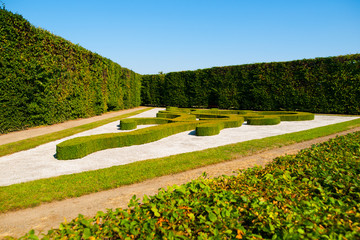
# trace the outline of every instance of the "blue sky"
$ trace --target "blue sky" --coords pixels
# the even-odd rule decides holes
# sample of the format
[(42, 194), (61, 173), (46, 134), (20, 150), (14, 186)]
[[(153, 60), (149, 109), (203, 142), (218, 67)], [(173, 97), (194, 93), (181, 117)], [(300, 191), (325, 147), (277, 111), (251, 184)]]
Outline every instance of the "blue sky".
[(40, 27), (112, 60), (138, 73), (145, 74), (199, 69), (217, 66), (237, 65), (251, 63), (295, 60), (299, 59), (342, 55), (360, 53), (360, 0), (304, 0), (300, 1), (284, 0), (149, 0), (105, 0), (101, 1), (85, 0), (2, 0), (8, 10), (20, 14), (34, 25)]

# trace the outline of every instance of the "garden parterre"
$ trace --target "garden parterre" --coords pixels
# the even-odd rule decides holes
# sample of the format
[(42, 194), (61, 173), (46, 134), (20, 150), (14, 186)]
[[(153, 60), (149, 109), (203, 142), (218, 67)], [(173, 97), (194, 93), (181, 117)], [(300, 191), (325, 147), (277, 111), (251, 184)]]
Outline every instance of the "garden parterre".
[[(221, 131), (219, 135), (201, 137), (195, 136), (192, 130), (173, 135), (155, 142), (127, 147), (110, 149), (93, 153), (83, 158), (70, 161), (59, 161), (54, 156), (57, 144), (69, 138), (67, 138), (42, 145), (35, 148), (5, 156), (0, 158), (0, 173), (2, 177), (0, 180), (0, 185), (3, 186), (39, 179), (70, 174), (128, 164), (138, 161), (168, 156), (188, 152), (197, 151), (250, 140), (257, 139), (310, 129), (346, 121), (357, 119), (357, 117), (322, 115), (315, 115), (315, 119), (311, 121), (281, 122), (280, 124), (271, 126), (265, 126), (243, 125), (239, 128), (225, 129)], [(77, 134), (71, 137), (91, 135), (111, 131), (118, 132), (118, 121), (101, 127)], [(159, 109), (152, 109), (135, 117), (148, 117), (155, 116)]]
[[(120, 209), (110, 210), (106, 213), (100, 211), (94, 218), (86, 218), (80, 215), (69, 223), (64, 223), (60, 225), (59, 229), (51, 230), (42, 239), (170, 239), (325, 239), (360, 239), (360, 180), (359, 176), (360, 170), (360, 131), (344, 136), (335, 138), (302, 151), (296, 155), (288, 155), (277, 158), (264, 168), (252, 168), (240, 173), (236, 176), (225, 176), (214, 179), (201, 178), (181, 186), (173, 186), (166, 189), (161, 189), (158, 194), (150, 197), (145, 196), (141, 202), (134, 196), (131, 200), (128, 209)], [(23, 239), (30, 237), (37, 238), (31, 230)]]

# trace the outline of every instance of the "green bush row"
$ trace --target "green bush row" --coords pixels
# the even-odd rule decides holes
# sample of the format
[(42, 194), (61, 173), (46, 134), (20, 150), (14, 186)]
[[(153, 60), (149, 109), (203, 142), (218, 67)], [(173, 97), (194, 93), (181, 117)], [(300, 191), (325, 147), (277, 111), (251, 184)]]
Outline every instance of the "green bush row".
[(280, 117), (276, 116), (265, 116), (267, 117), (257, 118), (258, 117), (248, 118), (247, 120), (247, 124), (250, 125), (275, 125), (280, 123), (281, 122)]
[(131, 119), (125, 119), (120, 121), (120, 129), (123, 130), (132, 130), (137, 128), (137, 124), (136, 120), (129, 118)]
[(174, 134), (189, 130), (196, 129), (196, 136), (209, 136), (219, 134), (223, 128), (229, 128), (240, 127), (246, 119), (250, 125), (271, 125), (280, 123), (280, 117), (287, 117), (287, 120), (299, 120), (297, 116), (306, 116), (303, 118), (314, 118), (314, 115), (310, 113), (286, 112), (278, 112), (279, 117), (274, 115), (277, 112), (271, 112), (272, 115), (267, 115), (266, 112), (242, 111), (236, 111), (242, 114), (233, 114), (235, 111), (203, 110), (167, 108), (174, 111), (159, 111), (156, 118), (136, 118), (124, 119), (120, 121), (120, 130), (129, 130), (136, 129), (137, 125), (158, 124), (163, 124), (160, 126), (150, 127), (145, 129), (141, 129), (128, 133), (122, 133), (102, 134), (76, 138), (65, 141), (57, 145), (56, 150), (56, 157), (60, 160), (64, 160), (81, 158), (91, 153), (102, 150), (127, 146), (149, 143)]
[(5, 9), (0, 9), (0, 125), (0, 133), (4, 133), (23, 129), (34, 126), (52, 124), (67, 120), (98, 115), (108, 111), (130, 108), (140, 106), (141, 75), (122, 67), (108, 59), (87, 50), (47, 31), (33, 26), (19, 14), (14, 14)]
[(357, 97), (360, 93), (360, 54), (350, 55), (322, 58), (298, 60), (294, 61), (251, 64), (233, 66), (217, 67), (192, 71), (171, 72), (166, 74), (142, 76), (142, 104), (156, 106), (201, 107), (209, 107), (214, 106), (224, 109), (243, 109), (272, 111), (285, 110), (295, 110), (318, 113), (333, 113), (360, 114), (360, 102)]
[(310, 120), (314, 120), (315, 115), (311, 113), (303, 112), (299, 112), (281, 111), (259, 111), (261, 112), (257, 112), (257, 114), (266, 116), (269, 115), (276, 115), (280, 117), (281, 121), (299, 121)]
[(250, 118), (261, 118), (266, 117), (267, 119), (270, 115), (279, 117), (281, 121), (295, 121), (314, 120), (315, 116), (313, 113), (304, 112), (286, 111), (262, 111), (240, 110), (216, 110), (196, 109), (190, 109), (192, 115), (193, 113), (198, 118), (208, 118), (206, 117), (215, 118), (223, 118), (229, 115), (236, 115), (242, 117), (246, 120)]
[[(92, 237), (104, 239), (262, 239), (360, 239), (359, 223), (360, 209), (360, 179), (358, 175), (360, 171), (359, 158), (360, 131), (355, 133), (336, 138), (302, 151), (296, 155), (288, 155), (277, 158), (264, 168), (252, 168), (242, 172), (236, 176), (224, 176), (214, 179), (201, 178), (180, 186), (174, 186), (162, 189), (154, 196), (144, 196), (141, 204), (135, 196), (130, 200), (129, 209), (118, 209), (99, 212), (92, 218), (86, 218), (80, 215), (69, 223), (62, 223), (59, 229), (50, 230), (42, 239), (88, 239)], [(35, 237), (32, 230), (23, 239)]]
[(200, 124), (196, 127), (196, 135), (199, 136), (210, 136), (219, 134), (222, 129), (227, 128), (232, 128), (239, 127), (243, 124), (244, 120), (244, 118), (236, 115), (227, 115), (229, 116), (223, 115), (211, 115), (212, 117), (211, 119), (207, 114), (206, 118), (200, 118), (200, 120), (208, 121), (206, 123)]
[(208, 123), (202, 124), (196, 127), (196, 135), (199, 136), (207, 136), (218, 135), (223, 128), (224, 130), (224, 123), (222, 122), (211, 122), (213, 123)]
[[(135, 129), (137, 125), (160, 124), (163, 125), (136, 130), (132, 132), (120, 133), (103, 134), (80, 137), (67, 140), (61, 143), (56, 146), (56, 158), (60, 160), (78, 159), (95, 152), (111, 148), (117, 148), (127, 146), (138, 145), (155, 141), (174, 134), (189, 130), (196, 129), (196, 126), (202, 122), (196, 121), (196, 115), (187, 114), (180, 112), (173, 112), (163, 111), (158, 113), (158, 118), (134, 118), (124, 119), (120, 121), (120, 130), (128, 130)], [(225, 127), (240, 127), (243, 121), (243, 118), (229, 117), (225, 119), (220, 130)], [(200, 134), (204, 134), (200, 129)]]
[(137, 127), (137, 125), (141, 125), (158, 124), (165, 124), (170, 122), (170, 120), (162, 118), (126, 118), (128, 119), (124, 119), (120, 120), (120, 129), (123, 130), (129, 130), (136, 129)]
[(61, 143), (56, 146), (56, 159), (65, 160), (81, 158), (91, 153), (111, 148), (116, 148), (135, 145), (139, 145), (159, 140), (165, 137), (178, 133), (196, 128), (197, 122), (175, 122), (161, 125), (143, 129), (136, 130), (131, 132), (103, 134), (80, 137), (68, 140)]

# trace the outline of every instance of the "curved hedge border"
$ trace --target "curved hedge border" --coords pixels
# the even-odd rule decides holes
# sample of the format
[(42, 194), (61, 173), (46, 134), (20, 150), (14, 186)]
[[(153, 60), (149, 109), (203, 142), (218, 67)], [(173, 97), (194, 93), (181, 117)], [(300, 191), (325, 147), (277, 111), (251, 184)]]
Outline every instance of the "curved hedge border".
[(224, 123), (222, 122), (215, 122), (217, 123), (212, 123), (202, 124), (196, 127), (196, 135), (199, 136), (210, 136), (219, 134), (222, 129), (224, 128)]
[(56, 146), (56, 157), (60, 160), (65, 160), (81, 158), (94, 152), (107, 149), (149, 143), (180, 132), (196, 129), (196, 136), (209, 136), (219, 134), (223, 128), (230, 128), (239, 127), (243, 124), (244, 120), (248, 120), (248, 124), (265, 125), (280, 124), (280, 119), (284, 119), (288, 121), (296, 121), (302, 118), (313, 119), (314, 115), (310, 113), (286, 112), (260, 112), (236, 110), (225, 110), (211, 109), (209, 110), (181, 109), (174, 107), (168, 107), (166, 111), (159, 111), (156, 118), (136, 118), (124, 119), (120, 121), (120, 130), (130, 130), (135, 129), (137, 125), (160, 124), (159, 126), (155, 126), (130, 132), (125, 132), (95, 135), (75, 138), (65, 141)]
[(198, 123), (194, 122), (177, 122), (175, 123), (170, 123), (143, 129), (141, 129), (126, 133), (116, 133), (95, 135), (75, 138), (62, 142), (56, 146), (56, 157), (61, 160), (65, 160), (81, 158), (94, 152), (111, 148), (115, 148), (135, 145), (139, 145), (159, 140), (165, 137), (178, 133), (194, 129)]
[(247, 121), (247, 124), (250, 125), (275, 125), (280, 123), (281, 122), (280, 117), (276, 116), (265, 116), (267, 117), (259, 118), (255, 118), (257, 117), (251, 118), (250, 117)]
[(121, 121), (120, 122), (120, 129), (123, 130), (132, 130), (137, 128), (137, 122), (133, 119), (125, 119)]
[(127, 118), (129, 119), (124, 119), (120, 121), (120, 129), (123, 130), (131, 130), (136, 129), (138, 125), (160, 124), (165, 124), (170, 122), (170, 120), (162, 118)]

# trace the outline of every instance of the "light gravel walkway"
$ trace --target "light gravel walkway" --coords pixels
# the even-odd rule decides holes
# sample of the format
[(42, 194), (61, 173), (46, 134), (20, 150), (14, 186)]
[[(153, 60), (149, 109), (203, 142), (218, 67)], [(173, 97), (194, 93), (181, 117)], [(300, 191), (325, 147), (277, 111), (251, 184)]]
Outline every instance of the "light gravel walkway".
[[(5, 186), (17, 183), (56, 176), (110, 167), (117, 165), (122, 165), (142, 160), (163, 157), (180, 153), (196, 151), (249, 140), (256, 139), (309, 129), (359, 118), (355, 117), (322, 115), (316, 115), (314, 120), (310, 121), (290, 122), (282, 122), (278, 125), (270, 126), (251, 126), (245, 124), (239, 128), (223, 129), (219, 135), (213, 136), (200, 137), (194, 135), (194, 131), (189, 131), (170, 136), (155, 142), (127, 147), (111, 149), (96, 152), (80, 159), (63, 161), (54, 158), (57, 144), (63, 141), (74, 137), (113, 132), (119, 132), (118, 127), (119, 121), (114, 122), (106, 125), (59, 140), (42, 145), (32, 149), (16, 153), (6, 156), (0, 158), (0, 186)], [(160, 109), (158, 108), (140, 114), (133, 117), (154, 117)]]

